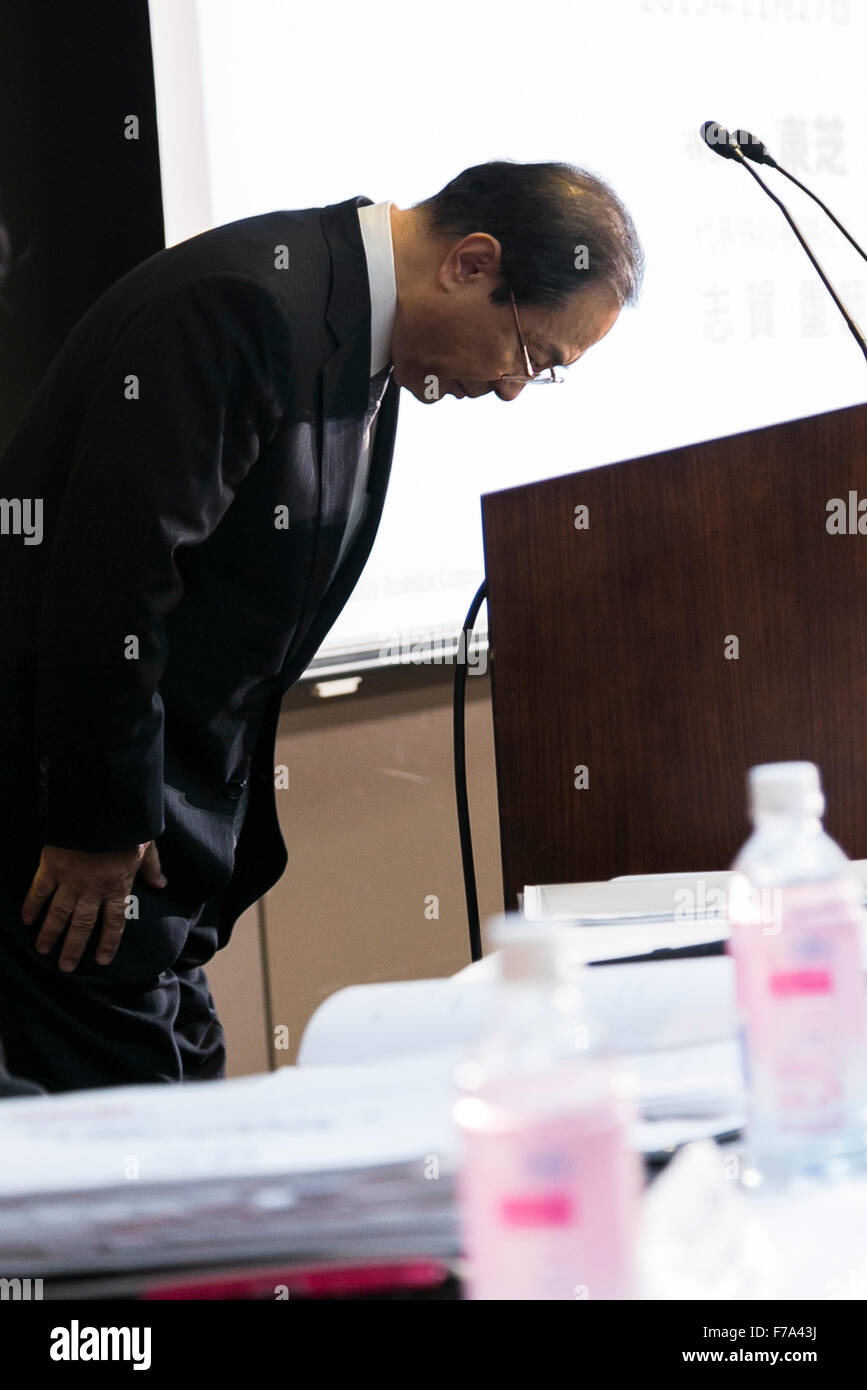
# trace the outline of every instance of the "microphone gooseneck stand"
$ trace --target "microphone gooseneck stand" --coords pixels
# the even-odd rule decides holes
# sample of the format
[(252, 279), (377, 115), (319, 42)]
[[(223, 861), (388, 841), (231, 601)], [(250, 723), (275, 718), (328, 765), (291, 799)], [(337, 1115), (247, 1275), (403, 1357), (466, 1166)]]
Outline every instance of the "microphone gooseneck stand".
[[(754, 169), (736, 137), (716, 122), (708, 121), (701, 126), (699, 134), (709, 149), (723, 157), (733, 159), (746, 169), (767, 195), (780, 209), (832, 298), (867, 361), (867, 343), (859, 327), (843, 303), (786, 206)], [(753, 159), (776, 166), (761, 143), (754, 140), (753, 145), (760, 147), (764, 154), (754, 154)], [(841, 227), (847, 237), (863, 256), (863, 251), (849, 234)], [(829, 213), (836, 225), (840, 226), (836, 218)]]

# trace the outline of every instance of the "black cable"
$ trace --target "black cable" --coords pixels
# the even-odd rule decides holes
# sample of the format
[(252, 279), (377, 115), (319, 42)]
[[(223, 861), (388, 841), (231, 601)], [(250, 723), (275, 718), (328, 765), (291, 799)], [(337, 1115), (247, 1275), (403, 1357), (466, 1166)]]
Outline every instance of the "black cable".
[(476, 619), (486, 595), (486, 581), (483, 581), (473, 599), (464, 622), (457, 654), (454, 688), (453, 717), (454, 761), (457, 812), (470, 943), (471, 958), (474, 962), (482, 959), (482, 945), (477, 891), (471, 834), (466, 767), (465, 711), (467, 671), (470, 643)]
[(795, 185), (804, 192), (823, 210), (833, 223), (859, 254), (867, 261), (867, 253), (837, 218), (827, 205), (808, 187), (796, 177), (778, 164), (774, 164), (775, 168)]
[(806, 241), (794, 219), (783, 202), (757, 173), (738, 146), (735, 156), (751, 176), (779, 208), (835, 303), (862, 352), (867, 360), (867, 344), (859, 328), (842, 302), (813, 252)]

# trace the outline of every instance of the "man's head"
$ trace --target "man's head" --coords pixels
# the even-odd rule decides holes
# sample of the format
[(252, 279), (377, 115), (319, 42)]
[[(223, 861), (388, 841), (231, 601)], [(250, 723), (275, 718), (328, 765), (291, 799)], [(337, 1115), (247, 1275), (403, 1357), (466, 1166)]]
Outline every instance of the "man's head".
[(427, 403), (448, 395), (477, 397), (493, 390), (503, 399), (513, 399), (521, 390), (526, 371), (522, 338), (534, 373), (553, 365), (570, 365), (611, 329), (623, 305), (636, 302), (644, 260), (631, 218), (612, 190), (597, 177), (563, 163), (524, 164), (496, 161), (465, 170), (435, 196), (408, 210), (391, 209), (398, 305), (391, 347), (396, 382)]

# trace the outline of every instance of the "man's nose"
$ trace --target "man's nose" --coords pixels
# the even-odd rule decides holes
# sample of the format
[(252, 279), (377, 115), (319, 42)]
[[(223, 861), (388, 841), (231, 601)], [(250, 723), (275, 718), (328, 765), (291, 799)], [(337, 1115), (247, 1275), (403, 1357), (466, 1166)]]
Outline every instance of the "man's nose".
[(508, 401), (514, 400), (521, 393), (524, 388), (524, 383), (516, 382), (504, 382), (500, 383), (494, 382), (493, 387), (496, 393), (501, 400)]

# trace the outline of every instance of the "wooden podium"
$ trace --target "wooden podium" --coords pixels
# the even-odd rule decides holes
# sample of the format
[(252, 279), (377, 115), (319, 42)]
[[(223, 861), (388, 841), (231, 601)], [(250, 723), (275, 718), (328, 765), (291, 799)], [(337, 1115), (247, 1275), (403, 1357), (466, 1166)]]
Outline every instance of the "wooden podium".
[(851, 857), (867, 857), (867, 406), (862, 405), (499, 492), (483, 497), (494, 725), (505, 903), (511, 909), (524, 884), (607, 879), (618, 874), (709, 871), (727, 867), (748, 832), (745, 775), (751, 764), (803, 758), (819, 764), (828, 802), (827, 828)]

